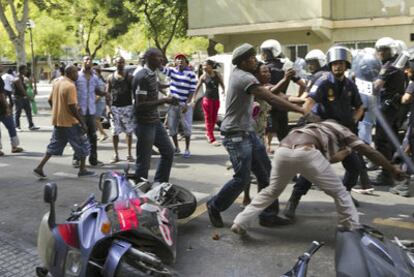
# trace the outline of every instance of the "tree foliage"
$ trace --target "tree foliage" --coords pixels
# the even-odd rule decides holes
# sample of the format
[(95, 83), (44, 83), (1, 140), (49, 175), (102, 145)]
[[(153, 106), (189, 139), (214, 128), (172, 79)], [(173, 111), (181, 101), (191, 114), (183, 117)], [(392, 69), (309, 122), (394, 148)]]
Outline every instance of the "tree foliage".
[(161, 50), (165, 54), (168, 47), (174, 38), (177, 38), (185, 36), (187, 25), (187, 0), (127, 0), (125, 4), (128, 9), (133, 13), (141, 17), (145, 32), (147, 37), (153, 40), (157, 48)]
[(3, 26), (6, 31), (9, 38), (15, 48), (16, 58), (18, 64), (26, 64), (25, 40), (25, 36), (26, 24), (28, 20), (29, 12), (29, 0), (0, 0), (0, 20)]

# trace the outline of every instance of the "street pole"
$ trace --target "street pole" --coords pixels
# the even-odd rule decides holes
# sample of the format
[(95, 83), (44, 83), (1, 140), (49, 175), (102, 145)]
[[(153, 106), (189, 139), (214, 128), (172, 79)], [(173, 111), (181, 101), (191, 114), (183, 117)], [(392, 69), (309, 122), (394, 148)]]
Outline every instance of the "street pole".
[(34, 95), (37, 95), (37, 82), (35, 68), (34, 54), (33, 45), (32, 28), (34, 28), (34, 23), (32, 20), (28, 20), (26, 24), (29, 31), (30, 37), (31, 56), (32, 64), (31, 68), (32, 72), (32, 76), (34, 85)]

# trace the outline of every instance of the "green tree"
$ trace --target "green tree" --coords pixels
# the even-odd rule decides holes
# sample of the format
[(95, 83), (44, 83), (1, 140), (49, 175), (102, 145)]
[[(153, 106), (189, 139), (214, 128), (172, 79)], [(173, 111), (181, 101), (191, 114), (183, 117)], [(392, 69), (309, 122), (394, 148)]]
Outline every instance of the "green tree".
[(134, 14), (142, 19), (141, 22), (143, 23), (145, 35), (152, 40), (157, 48), (161, 50), (165, 56), (168, 47), (174, 38), (184, 37), (186, 32), (187, 24), (187, 0), (125, 0), (125, 6)]
[(29, 0), (0, 0), (0, 20), (3, 26), (7, 33), (9, 39), (12, 43), (15, 49), (16, 60), (18, 65), (26, 64), (25, 38), (25, 34), (26, 26), (29, 16)]

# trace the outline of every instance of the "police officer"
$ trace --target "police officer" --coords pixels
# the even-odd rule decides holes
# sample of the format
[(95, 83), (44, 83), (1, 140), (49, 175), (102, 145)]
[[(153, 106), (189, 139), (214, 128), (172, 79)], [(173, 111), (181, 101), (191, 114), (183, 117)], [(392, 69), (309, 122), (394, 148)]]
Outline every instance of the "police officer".
[[(393, 66), (398, 51), (396, 42), (391, 37), (383, 37), (376, 41), (375, 47), (381, 61), (382, 65), (379, 78), (374, 84), (374, 89), (378, 92), (380, 100), (380, 109), (385, 119), (392, 129), (397, 136), (399, 125), (399, 110), (401, 106), (401, 98), (404, 93), (405, 76), (402, 70)], [(390, 142), (382, 125), (377, 120), (376, 125), (376, 130), (374, 142), (377, 150), (383, 154), (387, 159), (391, 160), (395, 151), (394, 147)], [(374, 183), (376, 185), (385, 185), (389, 186), (393, 184), (393, 180), (388, 172), (382, 170)]]
[[(310, 90), (309, 95), (304, 105), (305, 113), (313, 113), (324, 119), (333, 119), (355, 132), (356, 132), (356, 124), (363, 114), (363, 105), (356, 85), (349, 79), (345, 77), (345, 71), (351, 67), (352, 56), (350, 51), (346, 47), (340, 46), (332, 46), (327, 53), (327, 61), (330, 72), (320, 77), (315, 83)], [(348, 191), (356, 184), (362, 167), (361, 161), (358, 155), (354, 151), (341, 161), (346, 171), (344, 176), (343, 183)], [(284, 213), (288, 217), (293, 218), (301, 196), (307, 193), (311, 186), (310, 182), (300, 176), (297, 181)], [(359, 205), (354, 198), (354, 204)]]
[(311, 74), (308, 79), (306, 85), (305, 93), (309, 93), (310, 90), (316, 81), (318, 79), (324, 74), (326, 74), (329, 70), (329, 69), (326, 64), (326, 55), (319, 49), (313, 49), (306, 54), (305, 59), (308, 69), (308, 70)]
[[(285, 75), (284, 64), (281, 59), (282, 53), (282, 48), (280, 44), (277, 40), (270, 39), (263, 42), (260, 47), (261, 51), (262, 58), (267, 66), (268, 66), (271, 74), (271, 78), (270, 82), (272, 85), (276, 85), (282, 80)], [(288, 113), (284, 111), (281, 111), (273, 107), (270, 113), (271, 119), (271, 125), (270, 129), (268, 133), (267, 142), (268, 151), (270, 151), (270, 147), (272, 138), (275, 132), (280, 142), (285, 137), (289, 131), (288, 126)], [(304, 81), (297, 77), (293, 77), (290, 79), (300, 86), (299, 97), (305, 89), (306, 85)], [(282, 86), (279, 91), (283, 93), (286, 93), (290, 82), (285, 82)]]

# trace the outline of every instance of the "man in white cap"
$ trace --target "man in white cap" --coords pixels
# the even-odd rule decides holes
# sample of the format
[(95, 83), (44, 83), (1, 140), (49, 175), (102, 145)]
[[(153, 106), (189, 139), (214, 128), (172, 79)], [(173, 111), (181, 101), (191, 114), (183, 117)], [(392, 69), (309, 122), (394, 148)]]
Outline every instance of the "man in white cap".
[[(254, 129), (252, 117), (252, 109), (254, 97), (265, 100), (270, 104), (282, 110), (293, 111), (303, 114), (303, 109), (285, 100), (281, 97), (273, 94), (267, 89), (259, 83), (252, 73), (257, 68), (256, 51), (252, 45), (246, 43), (236, 48), (233, 52), (232, 63), (236, 66), (230, 77), (226, 101), (226, 113), (221, 126), (221, 132), (224, 137), (223, 144), (228, 152), (233, 166), (234, 172), (233, 178), (224, 185), (220, 191), (207, 202), (208, 213), (212, 225), (216, 227), (222, 227), (224, 226), (220, 213), (230, 207), (246, 185), (250, 182), (250, 172), (253, 171), (257, 178), (260, 190), (269, 184), (270, 169), (271, 165), (265, 148), (256, 134)], [(264, 226), (272, 226), (280, 224), (281, 218), (277, 216), (278, 202), (276, 201), (260, 215), (260, 223)]]

